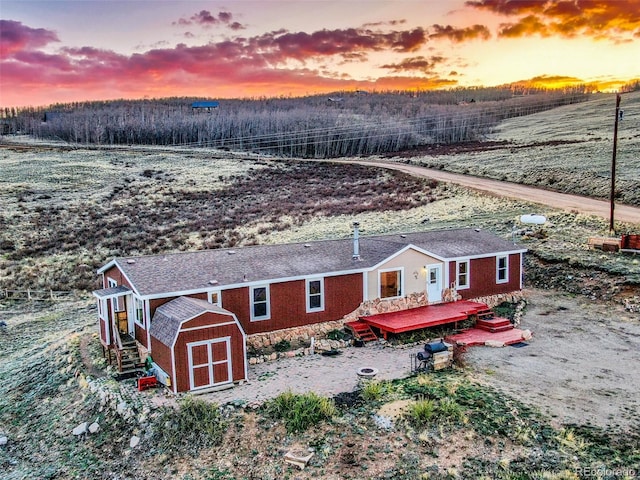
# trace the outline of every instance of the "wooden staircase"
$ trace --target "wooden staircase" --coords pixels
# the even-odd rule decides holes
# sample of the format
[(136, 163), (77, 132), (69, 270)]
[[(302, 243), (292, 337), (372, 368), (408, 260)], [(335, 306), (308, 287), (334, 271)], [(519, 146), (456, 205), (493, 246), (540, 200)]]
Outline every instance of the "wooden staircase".
[(475, 327), (476, 328), (493, 333), (510, 330), (514, 328), (509, 319), (495, 316), (493, 311), (489, 309), (485, 309), (478, 312), (475, 317), (477, 317)]
[(343, 325), (353, 334), (354, 338), (361, 340), (365, 342), (378, 340), (378, 338), (372, 330), (369, 324), (360, 320), (356, 320), (358, 321), (347, 322)]
[(132, 374), (132, 373), (143, 370), (144, 365), (141, 361), (135, 339), (128, 335), (120, 333), (120, 336), (122, 345), (122, 349), (116, 349), (116, 353), (118, 368), (120, 375)]

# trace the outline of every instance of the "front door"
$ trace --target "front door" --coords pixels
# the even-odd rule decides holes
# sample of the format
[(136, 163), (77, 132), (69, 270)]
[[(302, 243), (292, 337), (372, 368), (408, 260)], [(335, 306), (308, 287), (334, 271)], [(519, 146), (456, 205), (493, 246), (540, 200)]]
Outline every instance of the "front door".
[(190, 385), (191, 390), (209, 387), (230, 383), (232, 379), (230, 337), (189, 343), (187, 345), (189, 367)]
[(434, 303), (442, 301), (442, 266), (439, 264), (432, 265), (427, 265), (427, 298), (429, 303)]

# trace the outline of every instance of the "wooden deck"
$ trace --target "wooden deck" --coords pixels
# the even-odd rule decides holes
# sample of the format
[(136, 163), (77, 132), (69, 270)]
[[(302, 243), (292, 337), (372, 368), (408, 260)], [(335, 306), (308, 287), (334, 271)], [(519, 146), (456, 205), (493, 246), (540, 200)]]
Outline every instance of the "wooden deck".
[(380, 331), (386, 339), (389, 332), (396, 334), (465, 320), (481, 311), (489, 309), (487, 305), (483, 303), (462, 300), (460, 301), (420, 307), (404, 310), (360, 317), (360, 320), (380, 330)]

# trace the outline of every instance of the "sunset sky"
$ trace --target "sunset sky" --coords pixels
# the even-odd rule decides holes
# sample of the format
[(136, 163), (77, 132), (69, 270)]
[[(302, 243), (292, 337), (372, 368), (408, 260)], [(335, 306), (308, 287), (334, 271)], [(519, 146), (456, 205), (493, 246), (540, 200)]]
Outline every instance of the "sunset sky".
[(298, 95), (357, 89), (373, 90), (449, 88), (459, 86), (496, 85), (527, 80), (550, 86), (576, 82), (597, 83), (602, 90), (614, 90), (621, 84), (640, 77), (640, 0), (416, 0), (412, 1), (344, 0), (227, 0), (223, 2), (190, 0), (44, 0), (0, 0), (0, 107), (44, 105), (69, 101), (178, 96), (217, 98)]

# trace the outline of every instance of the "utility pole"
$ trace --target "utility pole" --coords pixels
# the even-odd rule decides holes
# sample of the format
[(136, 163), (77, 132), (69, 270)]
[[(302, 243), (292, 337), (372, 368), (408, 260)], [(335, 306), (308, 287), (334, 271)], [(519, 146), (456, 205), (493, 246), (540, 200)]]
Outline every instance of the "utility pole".
[(610, 216), (609, 231), (614, 233), (614, 209), (615, 187), (616, 160), (617, 144), (617, 136), (619, 119), (620, 109), (621, 95), (617, 93), (616, 97), (615, 120), (614, 126), (613, 147), (611, 174), (610, 208)]

